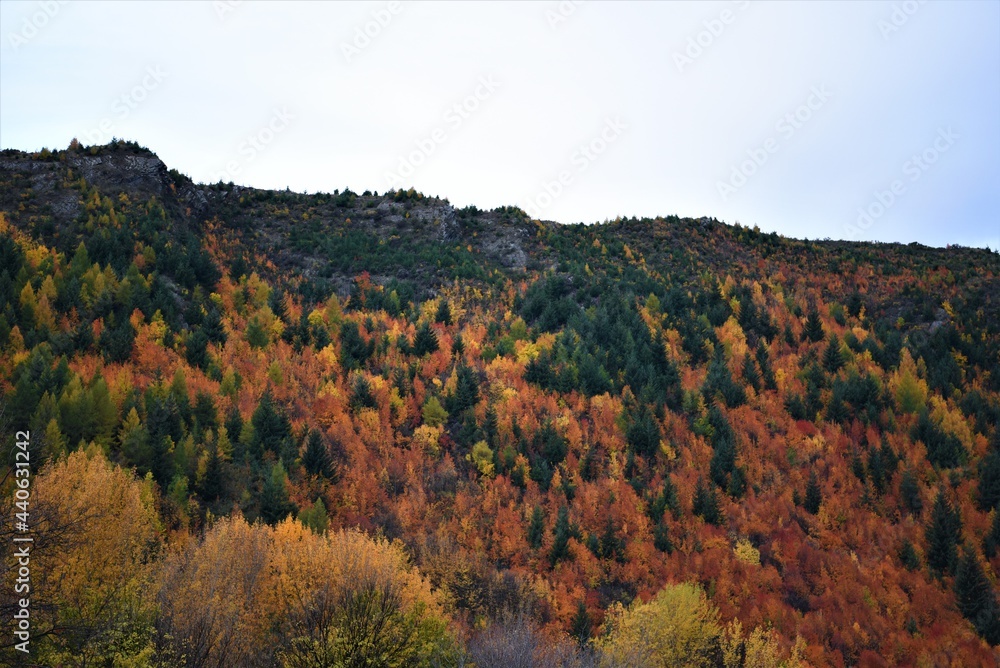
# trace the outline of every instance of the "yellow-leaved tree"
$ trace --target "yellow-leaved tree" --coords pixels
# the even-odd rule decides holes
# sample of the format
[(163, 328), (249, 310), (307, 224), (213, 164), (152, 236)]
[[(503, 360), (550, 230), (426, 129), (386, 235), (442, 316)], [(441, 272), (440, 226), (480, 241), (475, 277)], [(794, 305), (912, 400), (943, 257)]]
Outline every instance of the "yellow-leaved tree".
[(161, 527), (156, 513), (152, 480), (136, 480), (131, 472), (108, 463), (98, 446), (85, 451), (78, 450), (48, 466), (33, 479), (29, 523), (34, 539), (30, 556), (31, 582), (32, 650), (39, 665), (145, 665), (153, 654), (153, 623), (155, 616), (156, 557), (161, 548)]
[(628, 609), (618, 603), (611, 608), (605, 621), (604, 636), (596, 642), (603, 652), (602, 663), (606, 668), (625, 666), (636, 668), (700, 667), (719, 666), (726, 668), (798, 668), (803, 665), (799, 655), (799, 646), (794, 647), (791, 655), (784, 658), (779, 638), (774, 632), (755, 628), (748, 636), (744, 636), (741, 624), (735, 619), (724, 628), (720, 625), (718, 611), (707, 599), (701, 587), (692, 583), (666, 585), (648, 604), (637, 600)]
[(417, 666), (450, 659), (455, 651), (440, 604), (427, 581), (411, 568), (400, 546), (351, 530), (319, 535), (290, 518), (273, 527), (247, 523), (241, 516), (219, 520), (202, 538), (167, 558), (160, 596), (161, 607), (160, 632), (172, 645), (171, 654), (184, 657), (188, 666), (284, 666), (302, 668), (326, 666)]
[(919, 378), (916, 365), (913, 360), (908, 348), (903, 348), (901, 359), (898, 369), (893, 374), (890, 379), (890, 387), (901, 410), (906, 413), (918, 413), (926, 404), (928, 393), (928, 385), (923, 379)]
[(683, 583), (664, 587), (648, 604), (637, 601), (627, 609), (618, 604), (610, 609), (605, 624), (606, 635), (599, 643), (610, 659), (620, 664), (653, 668), (678, 666), (705, 667), (718, 665), (722, 652), (720, 642), (722, 631), (717, 610), (709, 604), (702, 589), (695, 584)]

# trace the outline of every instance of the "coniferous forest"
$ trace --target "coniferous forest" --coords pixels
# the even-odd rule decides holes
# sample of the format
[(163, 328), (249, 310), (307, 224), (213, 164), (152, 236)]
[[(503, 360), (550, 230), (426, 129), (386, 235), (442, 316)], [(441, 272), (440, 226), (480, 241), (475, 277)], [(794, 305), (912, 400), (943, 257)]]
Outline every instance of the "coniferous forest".
[[(0, 153), (0, 388), (5, 459), (0, 474), (0, 664), (53, 666), (479, 666), (990, 666), (1000, 660), (1000, 255), (989, 249), (791, 239), (707, 218), (620, 218), (584, 226), (531, 220), (520, 208), (455, 208), (445, 199), (412, 191), (303, 193), (195, 183), (132, 141), (85, 147), (74, 141), (67, 150)], [(17, 536), (30, 536), (30, 660), (17, 650)], [(29, 432), (30, 467), (15, 465), (17, 432)]]

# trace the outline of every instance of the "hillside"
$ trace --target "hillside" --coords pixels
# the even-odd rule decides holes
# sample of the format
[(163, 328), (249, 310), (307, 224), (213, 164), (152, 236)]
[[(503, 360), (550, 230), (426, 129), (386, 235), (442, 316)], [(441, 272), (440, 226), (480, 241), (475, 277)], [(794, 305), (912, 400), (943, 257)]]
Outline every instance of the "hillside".
[[(653, 665), (657, 632), (698, 655), (695, 665), (996, 665), (1000, 630), (996, 593), (1000, 562), (1000, 253), (983, 249), (791, 239), (705, 218), (622, 218), (588, 226), (532, 220), (515, 206), (485, 211), (413, 192), (304, 194), (194, 183), (133, 142), (51, 152), (0, 152), (0, 378), (6, 435), (30, 429), (36, 534), (33, 648), (51, 665), (81, 665), (117, 655), (138, 657), (134, 665), (337, 665), (339, 617), (363, 599), (401, 629), (370, 643), (396, 652), (372, 665), (511, 665), (512, 648), (526, 649), (536, 665)], [(13, 591), (14, 474), (5, 477), (0, 579)], [(366, 579), (348, 568), (321, 587), (328, 565), (358, 562), (389, 583), (366, 599), (330, 590)], [(699, 643), (683, 644), (648, 620), (689, 612)], [(14, 602), (2, 598), (0, 657), (21, 660), (12, 647)]]

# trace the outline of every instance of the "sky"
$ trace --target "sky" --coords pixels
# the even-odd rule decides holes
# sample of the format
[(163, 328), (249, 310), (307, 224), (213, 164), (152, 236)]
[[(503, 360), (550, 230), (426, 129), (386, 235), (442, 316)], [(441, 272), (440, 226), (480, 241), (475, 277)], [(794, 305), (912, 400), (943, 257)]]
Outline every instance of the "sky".
[(107, 3), (0, 1), (0, 149), (64, 148), (75, 137), (88, 146), (124, 137), (151, 148), (169, 166), (205, 184), (221, 181), (302, 192), (410, 188), (447, 198), (456, 206), (520, 206), (536, 219), (594, 223), (620, 216), (706, 216), (799, 238), (869, 240), (1000, 247), (1000, 3), (995, 0), (860, 2), (478, 2), (271, 3), (240, 1)]

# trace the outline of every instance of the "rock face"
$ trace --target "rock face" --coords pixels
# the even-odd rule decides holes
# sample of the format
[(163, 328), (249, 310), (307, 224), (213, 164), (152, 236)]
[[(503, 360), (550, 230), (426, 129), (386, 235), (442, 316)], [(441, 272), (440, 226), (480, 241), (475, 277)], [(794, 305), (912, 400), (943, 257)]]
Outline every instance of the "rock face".
[(64, 168), (72, 169), (74, 178), (81, 176), (90, 184), (94, 185), (107, 194), (125, 192), (133, 195), (163, 198), (172, 180), (166, 166), (156, 155), (143, 155), (130, 152), (121, 151), (94, 155), (83, 152), (67, 152), (63, 161), (39, 161), (28, 154), (5, 154), (0, 160), (0, 169), (30, 173), (34, 189), (41, 192), (52, 191), (64, 173)]
[(74, 170), (79, 172), (88, 182), (96, 185), (103, 190), (110, 192), (117, 190), (155, 196), (162, 198), (170, 182), (167, 167), (158, 157), (153, 157), (127, 154), (119, 154), (103, 156), (91, 156), (82, 154), (69, 157), (67, 162)]
[[(350, 192), (309, 196), (283, 191), (266, 191), (232, 184), (198, 184), (170, 170), (156, 155), (132, 142), (120, 142), (103, 146), (77, 148), (41, 155), (10, 150), (0, 153), (0, 170), (30, 190), (56, 225), (70, 225), (79, 215), (83, 206), (78, 189), (72, 184), (81, 178), (112, 199), (125, 192), (134, 202), (154, 197), (172, 212), (174, 220), (196, 232), (208, 220), (218, 220), (223, 226), (236, 228), (245, 241), (275, 259), (280, 271), (296, 273), (309, 278), (320, 276), (347, 292), (361, 262), (347, 269), (323, 247), (327, 240), (353, 254), (369, 254), (385, 248), (416, 257), (415, 262), (403, 262), (407, 268), (381, 266), (370, 271), (374, 281), (381, 275), (405, 276), (432, 291), (443, 268), (426, 260), (434, 246), (447, 247), (452, 257), (474, 255), (472, 262), (486, 269), (524, 271), (533, 266), (547, 266), (536, 233), (538, 224), (519, 210), (506, 207), (488, 211), (470, 207), (458, 210), (447, 200), (411, 192), (360, 195)], [(311, 244), (294, 243), (306, 228)], [(360, 235), (376, 242), (366, 247)]]

